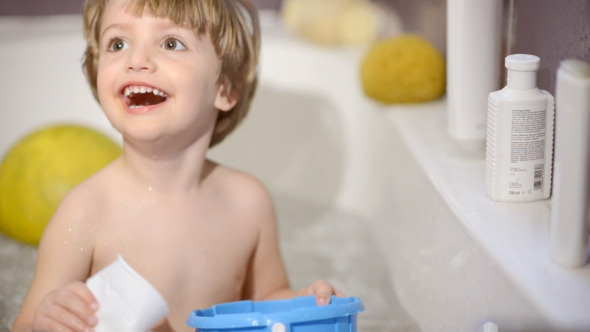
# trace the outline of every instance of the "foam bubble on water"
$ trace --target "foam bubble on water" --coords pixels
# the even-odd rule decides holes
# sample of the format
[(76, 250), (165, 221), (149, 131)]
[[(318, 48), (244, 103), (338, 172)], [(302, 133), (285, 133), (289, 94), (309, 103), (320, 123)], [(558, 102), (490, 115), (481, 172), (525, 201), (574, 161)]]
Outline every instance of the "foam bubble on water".
[(319, 205), (313, 202), (284, 197), (274, 193), (279, 221), (282, 251), (288, 273), (295, 289), (306, 287), (312, 282), (318, 279), (326, 279), (345, 294), (360, 297), (367, 310), (358, 316), (358, 331), (418, 331), (417, 326), (399, 302), (394, 292), (389, 271), (367, 226), (367, 221), (349, 212)]
[(8, 331), (20, 308), (33, 276), (34, 269), (38, 248), (20, 243), (1, 234), (0, 235), (0, 331)]

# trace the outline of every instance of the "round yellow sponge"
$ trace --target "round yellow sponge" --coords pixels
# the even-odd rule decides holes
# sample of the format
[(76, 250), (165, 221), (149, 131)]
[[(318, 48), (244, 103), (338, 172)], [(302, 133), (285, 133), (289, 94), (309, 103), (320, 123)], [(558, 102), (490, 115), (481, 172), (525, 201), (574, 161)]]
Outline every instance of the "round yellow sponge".
[(379, 32), (380, 18), (378, 9), (370, 0), (285, 0), (282, 4), (282, 16), (287, 27), (298, 35), (316, 43), (328, 45), (357, 45), (374, 40)]
[(44, 127), (23, 138), (12, 147), (0, 165), (0, 231), (13, 238), (32, 245), (37, 245), (46, 226), (61, 200), (69, 190), (116, 158), (121, 152), (119, 145), (98, 131), (77, 125), (64, 124)]
[(439, 51), (427, 41), (415, 35), (408, 34), (389, 39), (382, 40), (374, 44), (365, 55), (361, 65), (361, 78), (364, 91), (366, 95), (380, 102), (389, 104), (400, 103), (410, 103), (430, 101), (440, 97), (445, 92), (445, 60)]

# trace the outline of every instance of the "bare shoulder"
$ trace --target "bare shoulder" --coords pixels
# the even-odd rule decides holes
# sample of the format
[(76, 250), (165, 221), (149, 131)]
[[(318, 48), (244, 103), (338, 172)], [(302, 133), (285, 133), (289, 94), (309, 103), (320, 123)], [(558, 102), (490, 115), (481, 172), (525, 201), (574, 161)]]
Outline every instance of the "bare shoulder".
[(262, 182), (253, 176), (241, 171), (222, 165), (210, 162), (211, 167), (211, 171), (209, 175), (212, 184), (214, 184), (215, 190), (221, 200), (235, 211), (245, 217), (252, 218), (256, 220), (275, 220), (274, 212), (275, 213), (271, 196), (267, 189)]
[(109, 196), (109, 192), (111, 192), (115, 189), (110, 185), (115, 177), (112, 167), (108, 166), (107, 167), (94, 174), (70, 190), (65, 196), (60, 205), (65, 208), (88, 209), (100, 209), (104, 208), (105, 201)]
[[(64, 196), (48, 225), (48, 230), (61, 231), (65, 229), (78, 229), (82, 231), (84, 228), (96, 226), (90, 220), (99, 219), (106, 206), (109, 199), (107, 179), (111, 177), (111, 171), (104, 169), (90, 177), (73, 188)], [(81, 236), (84, 232), (78, 232)]]

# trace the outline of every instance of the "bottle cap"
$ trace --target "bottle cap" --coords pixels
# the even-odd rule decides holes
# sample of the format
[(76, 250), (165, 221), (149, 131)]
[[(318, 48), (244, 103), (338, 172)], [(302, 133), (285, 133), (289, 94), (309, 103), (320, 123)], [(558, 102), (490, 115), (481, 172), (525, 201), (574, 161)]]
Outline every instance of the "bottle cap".
[(539, 68), (540, 64), (540, 58), (534, 55), (524, 54), (515, 54), (509, 55), (505, 58), (505, 67), (510, 70), (521, 71), (535, 71)]
[(561, 69), (576, 78), (585, 79), (590, 78), (590, 63), (582, 60), (576, 59), (568, 59), (561, 62), (559, 69)]
[(540, 58), (534, 55), (522, 54), (514, 54), (506, 57), (505, 60), (505, 65), (508, 70), (507, 75), (507, 84), (509, 88), (520, 90), (536, 89), (536, 80), (537, 70), (540, 65)]

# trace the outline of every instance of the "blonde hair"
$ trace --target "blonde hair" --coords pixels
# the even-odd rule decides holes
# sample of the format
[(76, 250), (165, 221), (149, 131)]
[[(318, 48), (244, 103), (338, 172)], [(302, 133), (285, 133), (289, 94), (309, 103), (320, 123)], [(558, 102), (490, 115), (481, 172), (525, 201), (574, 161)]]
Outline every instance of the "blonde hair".
[[(217, 83), (224, 83), (226, 97), (237, 100), (235, 106), (229, 111), (219, 112), (211, 140), (210, 147), (222, 141), (227, 135), (233, 131), (246, 115), (255, 92), (257, 83), (257, 67), (260, 49), (260, 31), (258, 15), (255, 7), (251, 0), (130, 0), (128, 8), (134, 15), (141, 16), (146, 10), (152, 15), (159, 17), (167, 17), (178, 25), (187, 24), (199, 35), (208, 33), (222, 64)], [(86, 76), (96, 100), (98, 100), (97, 85), (97, 69), (99, 53), (100, 23), (108, 0), (87, 0), (84, 9), (84, 36), (87, 43), (87, 47), (83, 57), (83, 68)]]

